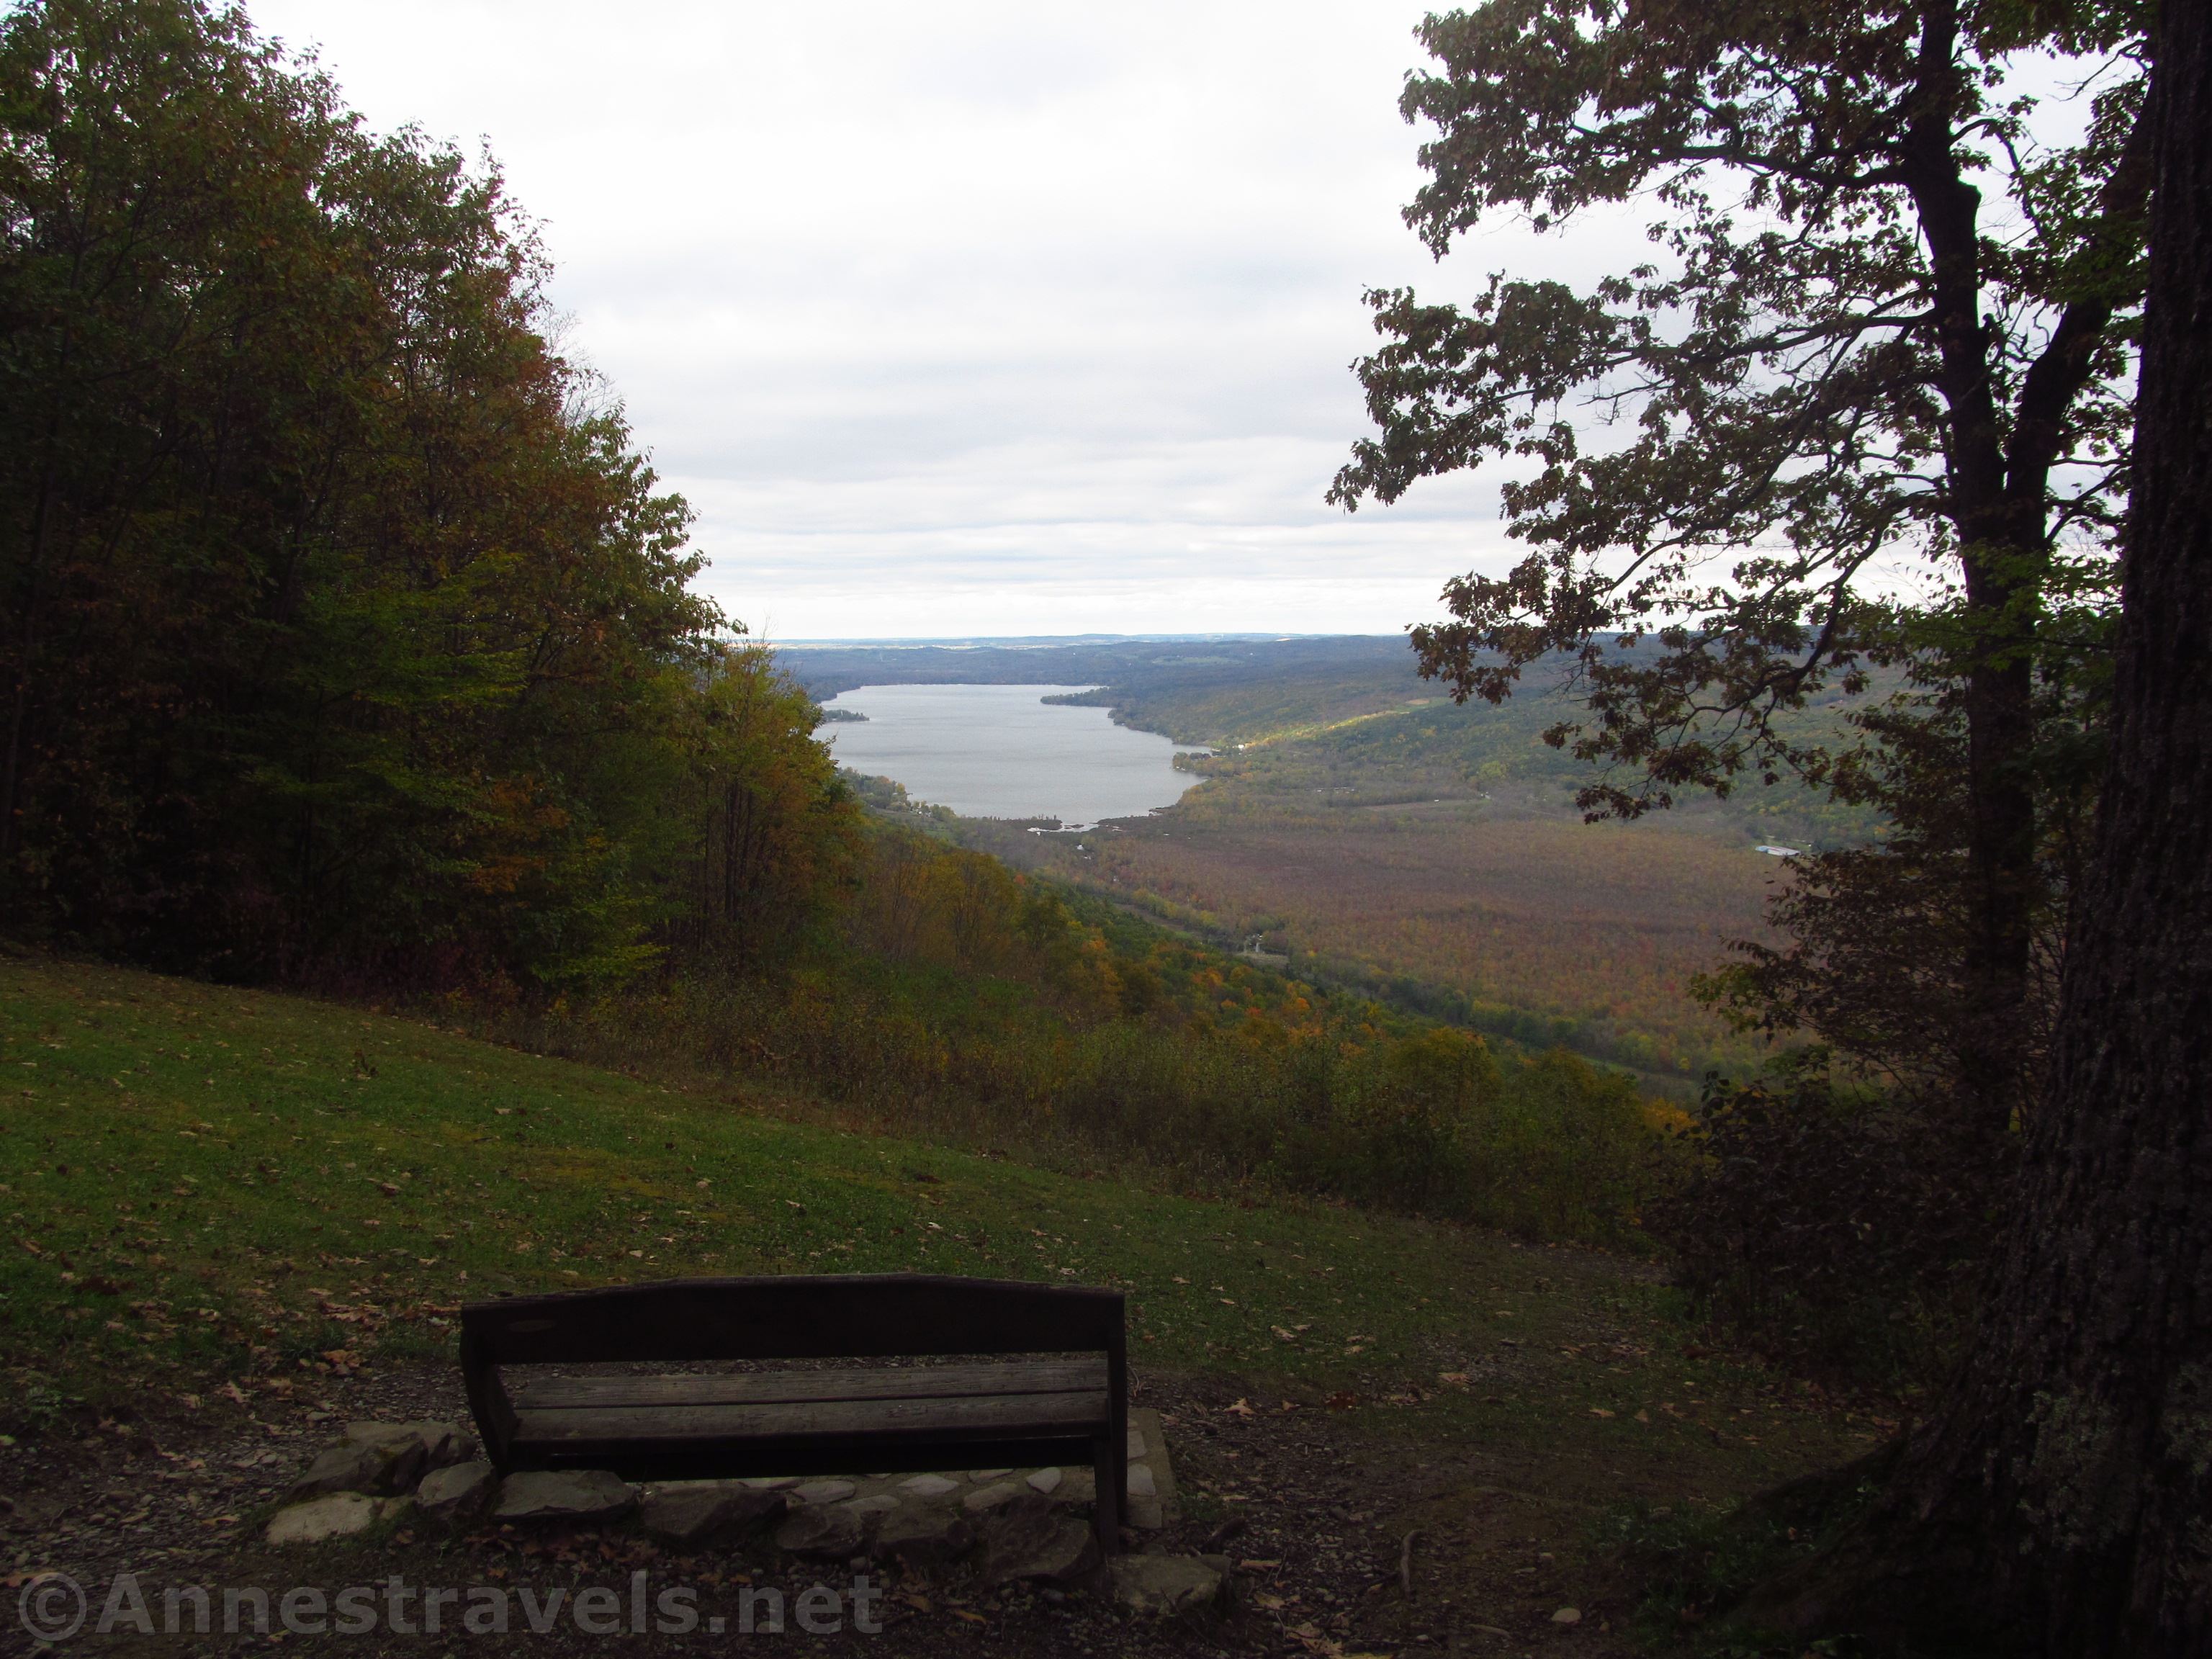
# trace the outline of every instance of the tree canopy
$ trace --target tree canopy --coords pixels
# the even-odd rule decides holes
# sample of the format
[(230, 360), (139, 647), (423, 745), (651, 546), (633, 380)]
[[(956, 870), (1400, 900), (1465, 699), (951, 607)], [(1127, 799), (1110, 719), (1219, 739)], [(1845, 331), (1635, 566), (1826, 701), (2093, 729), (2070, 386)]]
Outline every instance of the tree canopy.
[[(726, 619), (696, 592), (686, 503), (661, 489), (604, 386), (548, 343), (547, 258), (497, 172), (410, 131), (371, 136), (322, 74), (255, 36), (241, 14), (192, 0), (42, 0), (0, 22), (0, 907), (17, 925), (198, 970), (577, 982), (628, 972), (679, 915), (740, 928), (805, 905), (828, 872), (799, 842), (830, 847), (838, 792), (806, 698), (779, 682), (763, 653), (732, 651)], [(742, 847), (709, 821), (736, 800), (750, 814)]]
[(1981, 1651), (2035, 1656), (2197, 1656), (2212, 1648), (2212, 1457), (2207, 1456), (2207, 1380), (2212, 1377), (2212, 1116), (2205, 1083), (2212, 1060), (2212, 8), (2170, 3), (2159, 13), (2152, 87), (2152, 210), (2139, 404), (2108, 768), (2069, 938), (2045, 1108), (2030, 1119), (2002, 1263), (1972, 1343), (1936, 1413), (1896, 1448), (1887, 1489), (1823, 1547), (1757, 1591), (1736, 1623), (1800, 1638), (1849, 1632), (1875, 1652)]
[(1439, 256), (1499, 215), (1552, 232), (1603, 210), (1649, 215), (1649, 255), (1583, 285), (1497, 275), (1471, 300), (1431, 303), (1402, 289), (1370, 295), (1382, 347), (1357, 367), (1378, 433), (1357, 443), (1331, 494), (1346, 507), (1398, 499), (1422, 477), (1496, 465), (1509, 532), (1533, 549), (1505, 575), (1463, 574), (1444, 589), (1451, 621), (1413, 630), (1422, 665), (1460, 696), (1504, 697), (1526, 665), (1559, 651), (1575, 662), (1584, 711), (1553, 738), (1613, 767), (1583, 793), (1589, 810), (1632, 817), (1680, 793), (1785, 772), (1878, 794), (1864, 753), (1814, 739), (1790, 715), (1824, 688), (1865, 692), (1885, 667), (1908, 678), (1923, 723), (1955, 727), (1963, 917), (1962, 1066), (1984, 1129), (1999, 1134), (2021, 1109), (2022, 1011), (2031, 1004), (2037, 908), (2048, 897), (2039, 842), (2054, 744), (2073, 764), (2106, 673), (2118, 526), (2129, 483), (2131, 357), (2140, 319), (2148, 167), (2142, 5), (1809, 0), (1497, 0), (1425, 20), (1419, 33), (1437, 66), (1408, 76), (1401, 111), (1432, 127), (1408, 222)]

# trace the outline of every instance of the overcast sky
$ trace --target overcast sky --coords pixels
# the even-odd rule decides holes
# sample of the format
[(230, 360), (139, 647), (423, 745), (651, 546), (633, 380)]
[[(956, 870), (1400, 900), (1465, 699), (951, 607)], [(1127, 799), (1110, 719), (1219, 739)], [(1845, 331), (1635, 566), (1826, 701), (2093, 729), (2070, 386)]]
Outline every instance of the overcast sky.
[(973, 0), (822, 6), (676, 0), (254, 0), (256, 24), (295, 47), (314, 46), (368, 121), (490, 147), (546, 235), (574, 346), (611, 380), (663, 476), (694, 502), (710, 590), (732, 614), (776, 639), (1241, 629), (1388, 632), (1431, 615), (1445, 575), (1505, 562), (1490, 487), (1452, 479), (1348, 519), (1321, 497), (1365, 419), (1348, 365), (1372, 340), (1362, 288), (1412, 282), (1442, 298), (1495, 265), (1553, 266), (1565, 251), (1508, 228), (1438, 270), (1401, 222), (1419, 136), (1395, 110), (1423, 6), (1398, 0), (1130, 0), (1083, 7)]

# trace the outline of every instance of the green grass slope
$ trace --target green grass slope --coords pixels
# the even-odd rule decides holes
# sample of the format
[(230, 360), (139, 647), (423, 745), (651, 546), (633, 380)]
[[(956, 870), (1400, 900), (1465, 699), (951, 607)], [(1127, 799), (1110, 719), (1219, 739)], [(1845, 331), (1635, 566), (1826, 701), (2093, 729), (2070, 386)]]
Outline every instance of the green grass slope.
[(1417, 1432), (1577, 1461), (1647, 1492), (1732, 1491), (1853, 1448), (1866, 1425), (1794, 1410), (1754, 1434), (1782, 1395), (1756, 1370), (1688, 1346), (1662, 1291), (1638, 1269), (1600, 1255), (1522, 1248), (1480, 1232), (1341, 1211), (1203, 1200), (792, 1120), (805, 1103), (684, 1093), (356, 1009), (96, 967), (0, 960), (0, 1353), (19, 1433), (73, 1401), (221, 1387), (227, 1377), (450, 1358), (455, 1305), (488, 1294), (706, 1273), (917, 1270), (1117, 1285), (1128, 1291), (1139, 1366), (1228, 1372), (1312, 1398), (1352, 1396)]

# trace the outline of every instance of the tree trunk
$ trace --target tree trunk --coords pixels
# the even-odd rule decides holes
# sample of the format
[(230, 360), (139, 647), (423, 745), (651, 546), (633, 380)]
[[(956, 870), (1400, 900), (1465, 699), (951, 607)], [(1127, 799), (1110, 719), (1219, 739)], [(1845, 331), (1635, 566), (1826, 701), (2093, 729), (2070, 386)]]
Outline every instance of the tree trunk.
[(1971, 559), (1968, 574), (1970, 617), (1984, 654), (1967, 672), (1970, 931), (1963, 968), (1966, 1006), (1958, 1050), (1966, 1121), (1959, 1127), (1969, 1156), (1984, 1161), (2000, 1161), (2027, 1103), (2031, 1077), (2026, 1068), (2037, 886), (2037, 806), (2029, 769), (2035, 738), (2031, 661), (2033, 641), (2019, 614), (2031, 604), (2011, 585), (1977, 580)]
[(2048, 544), (2047, 494), (2039, 471), (2032, 491), (2010, 489), (1992, 358), (1993, 337), (1984, 319), (1981, 193), (1967, 179), (1960, 157), (1960, 8), (1955, 0), (1937, 0), (1923, 9), (1913, 112), (1903, 150), (1904, 171), (1929, 259), (1932, 340), (1941, 365), (1937, 383), (1948, 410), (1946, 485), (1964, 571), (1969, 656), (1966, 667), (1970, 932), (1963, 969), (1966, 1007), (1958, 1053), (1963, 1090), (1965, 1156), (1980, 1164), (2000, 1162), (2026, 1096), (2023, 1068), (2036, 886), (2037, 810), (2028, 767), (2034, 740), (2032, 674), (2041, 571)]
[(1936, 1417), (1911, 1441), (1883, 1496), (1837, 1546), (1765, 1587), (1736, 1616), (1742, 1626), (1861, 1633), (1887, 1646), (1944, 1643), (2055, 1658), (2201, 1659), (2212, 1651), (2212, 5), (2171, 3), (2160, 9), (2154, 72), (2154, 192), (2136, 474), (2110, 772), (2068, 957), (2048, 1095), (2029, 1126), (2003, 1272), (1966, 1361)]

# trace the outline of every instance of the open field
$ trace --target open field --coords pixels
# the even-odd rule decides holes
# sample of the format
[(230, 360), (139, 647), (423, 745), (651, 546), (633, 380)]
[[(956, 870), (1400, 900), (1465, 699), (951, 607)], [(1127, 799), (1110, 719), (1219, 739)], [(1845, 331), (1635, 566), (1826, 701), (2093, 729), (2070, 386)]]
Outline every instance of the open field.
[[(922, 1269), (1120, 1285), (1129, 1293), (1139, 1389), (1169, 1410), (1194, 1535), (1241, 1518), (1262, 1589), (1221, 1643), (1241, 1652), (1319, 1652), (1291, 1626), (1394, 1641), (1489, 1626), (1546, 1646), (1568, 1640), (1547, 1611), (1574, 1598), (1594, 1611), (1577, 1651), (1624, 1651), (1629, 1593), (1600, 1539), (1600, 1520), (1621, 1501), (1707, 1507), (1868, 1446), (1881, 1427), (1695, 1342), (1647, 1271), (1605, 1255), (1518, 1247), (1490, 1235), (1319, 1206), (1243, 1206), (847, 1132), (803, 1097), (685, 1093), (485, 1045), (399, 1018), (105, 969), (0, 962), (1, 1173), (9, 1246), (0, 1259), (9, 1445), (0, 1447), (0, 1481), (15, 1498), (9, 1542), (17, 1570), (113, 1561), (142, 1534), (201, 1576), (258, 1568), (252, 1520), (334, 1415), (451, 1406), (453, 1306), (472, 1296), (701, 1273)], [(1364, 1592), (1370, 1560), (1414, 1524), (1426, 1529), (1419, 1607)], [(1032, 1651), (1052, 1608), (1009, 1604), (977, 1613), (987, 1651)], [(172, 1474), (138, 1509), (99, 1500), (143, 1461)], [(941, 1612), (886, 1651), (931, 1650)], [(283, 1457), (229, 1456), (240, 1435)]]
[(1739, 842), (1677, 823), (1586, 825), (1553, 812), (1516, 811), (1505, 802), (1460, 799), (1266, 813), (1212, 799), (1209, 788), (1170, 813), (1083, 838), (992, 836), (994, 850), (1228, 939), (1261, 935), (1267, 951), (1291, 954), (1292, 971), (1326, 981), (1382, 986), (1401, 977), (1457, 992), (1478, 1006), (1535, 1017), (1518, 1028), (1531, 1040), (1556, 1039), (1654, 1072), (1693, 1075), (1708, 1063), (1740, 1061), (1751, 1051), (1688, 996), (1690, 977), (1721, 961), (1730, 939), (1765, 936), (1762, 906), (1782, 866)]

